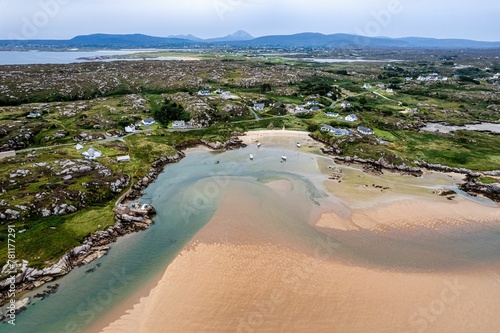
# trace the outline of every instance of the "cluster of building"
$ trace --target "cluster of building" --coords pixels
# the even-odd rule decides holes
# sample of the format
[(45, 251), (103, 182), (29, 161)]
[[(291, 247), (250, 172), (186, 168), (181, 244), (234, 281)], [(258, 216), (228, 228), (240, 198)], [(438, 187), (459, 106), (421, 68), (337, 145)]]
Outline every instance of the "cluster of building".
[(230, 99), (236, 99), (239, 97), (235, 95), (234, 95), (229, 91), (224, 91), (220, 89), (218, 89), (213, 92), (212, 92), (208, 90), (202, 90), (198, 91), (198, 95), (201, 96), (206, 96), (219, 95), (221, 99), (227, 100)]
[(440, 75), (436, 73), (431, 73), (433, 74), (425, 75), (420, 75), (417, 79), (417, 81), (425, 82), (430, 81), (446, 81), (449, 79), (445, 76), (440, 76)]
[[(324, 132), (328, 132), (334, 135), (335, 136), (349, 136), (354, 134), (355, 132), (354, 130), (339, 128), (334, 128), (333, 126), (327, 125), (323, 125), (320, 130)], [(373, 130), (363, 126), (358, 126), (357, 129), (358, 132), (365, 135), (373, 135), (374, 131)]]

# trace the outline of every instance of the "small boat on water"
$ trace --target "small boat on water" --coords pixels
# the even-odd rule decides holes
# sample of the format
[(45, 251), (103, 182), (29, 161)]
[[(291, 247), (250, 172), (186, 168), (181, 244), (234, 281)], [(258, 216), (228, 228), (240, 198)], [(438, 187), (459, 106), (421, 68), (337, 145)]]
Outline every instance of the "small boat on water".
[(299, 149), (301, 146), (300, 142), (297, 142), (296, 145)]
[(282, 161), (286, 161), (287, 158), (286, 155), (282, 155), (281, 157)]
[(253, 160), (254, 158), (253, 154), (250, 154), (249, 156), (250, 160)]
[(257, 142), (257, 146), (259, 149), (261, 145), (260, 141), (258, 144)]

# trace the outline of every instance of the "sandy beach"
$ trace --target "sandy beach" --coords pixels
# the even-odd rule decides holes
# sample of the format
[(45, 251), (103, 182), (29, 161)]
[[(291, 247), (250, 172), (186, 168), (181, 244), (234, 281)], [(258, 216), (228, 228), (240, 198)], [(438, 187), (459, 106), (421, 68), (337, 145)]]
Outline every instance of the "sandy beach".
[(239, 137), (245, 144), (250, 145), (260, 143), (263, 145), (274, 146), (295, 146), (296, 142), (300, 142), (302, 146), (306, 151), (311, 150), (320, 150), (318, 149), (324, 145), (309, 137), (309, 133), (302, 131), (296, 131), (276, 129), (277, 130), (262, 130), (245, 132), (245, 135)]
[[(499, 207), (488, 207), (459, 197), (451, 201), (431, 194), (422, 196), (417, 193), (402, 195), (403, 189), (395, 187), (392, 176), (385, 179), (393, 188), (383, 193), (384, 199), (367, 205), (355, 204), (363, 198), (357, 195), (352, 202), (344, 200), (342, 208), (332, 212), (319, 207), (303, 214), (292, 183), (286, 180), (273, 181), (263, 185), (236, 186), (229, 188), (212, 219), (194, 238), (168, 267), (158, 284), (143, 298), (126, 312), (106, 319), (110, 324), (100, 332), (109, 333), (136, 332), (341, 332), (497, 332), (500, 325), (500, 262), (493, 260), (483, 265), (474, 265), (475, 255), (468, 257), (460, 251), (469, 246), (463, 239), (465, 234), (500, 224)], [(259, 141), (264, 145), (276, 145), (301, 141), (308, 144), (307, 132), (259, 131), (241, 137), (249, 144)], [(472, 249), (472, 254), (487, 257), (489, 244), (484, 244), (484, 248)], [(271, 201), (276, 210), (262, 210), (263, 202)], [(400, 257), (390, 248), (411, 264), (406, 266), (399, 263)], [(292, 221), (295, 217), (304, 222), (302, 227)], [(275, 222), (280, 219), (290, 219), (282, 226)], [(286, 203), (291, 211), (279, 210)], [(364, 179), (356, 185), (363, 190)]]

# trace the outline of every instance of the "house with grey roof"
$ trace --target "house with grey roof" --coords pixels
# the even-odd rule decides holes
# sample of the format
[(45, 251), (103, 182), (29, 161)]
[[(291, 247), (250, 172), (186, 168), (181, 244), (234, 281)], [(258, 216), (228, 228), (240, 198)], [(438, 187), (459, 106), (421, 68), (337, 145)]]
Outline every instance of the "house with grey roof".
[(345, 117), (346, 122), (347, 121), (352, 122), (358, 121), (359, 119), (355, 114), (351, 114)]
[(373, 135), (374, 133), (375, 132), (371, 129), (367, 128), (363, 126), (358, 126), (357, 129), (360, 133), (367, 135)]

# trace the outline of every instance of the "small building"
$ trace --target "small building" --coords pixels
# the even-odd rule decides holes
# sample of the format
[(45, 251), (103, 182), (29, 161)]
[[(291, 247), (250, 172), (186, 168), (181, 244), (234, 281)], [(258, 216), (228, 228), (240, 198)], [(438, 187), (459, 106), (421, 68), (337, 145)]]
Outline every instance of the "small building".
[(232, 95), (233, 94), (229, 91), (222, 91), (220, 94), (220, 98), (226, 100), (238, 98), (236, 96)]
[(335, 128), (329, 125), (324, 125), (321, 127), (321, 131), (328, 132), (329, 132), (335, 136), (346, 136), (350, 134), (349, 130), (345, 129), (337, 128)]
[(94, 159), (101, 158), (103, 155), (103, 153), (98, 150), (94, 149), (95, 148), (91, 148), (87, 151), (85, 151), (81, 154), (87, 159)]
[(309, 110), (314, 111), (319, 111), (321, 108), (319, 106), (315, 105)]
[(32, 112), (26, 117), (29, 118), (36, 118), (41, 117), (41, 113), (36, 111), (37, 112)]
[(388, 93), (392, 93), (395, 91), (391, 88), (387, 88), (386, 91)]
[(211, 95), (210, 91), (208, 90), (200, 90), (198, 93), (198, 95), (203, 96), (207, 96)]
[(124, 155), (126, 156), (118, 156), (117, 158), (117, 162), (130, 162), (131, 159), (129, 155)]
[(265, 103), (254, 103), (253, 109), (256, 111), (263, 111), (265, 107)]
[(374, 133), (375, 132), (371, 129), (367, 128), (363, 126), (358, 126), (357, 129), (360, 133), (367, 135), (373, 135)]
[(134, 133), (136, 130), (136, 126), (132, 124), (133, 125), (126, 126), (125, 128), (125, 132), (128, 133)]
[(367, 83), (365, 83), (362, 88), (367, 89), (371, 89), (372, 88), (371, 84)]
[(156, 123), (156, 121), (152, 118), (147, 118), (143, 120), (142, 119), (142, 124), (146, 126), (150, 126)]
[(80, 150), (84, 148), (83, 145), (79, 144), (78, 144), (75, 146), (76, 150)]
[(299, 105), (295, 107), (295, 112), (298, 113), (303, 112), (307, 112), (310, 110), (305, 109), (304, 105)]
[(328, 112), (324, 114), (326, 115), (324, 116), (331, 117), (338, 117), (339, 115), (338, 113)]
[(311, 100), (306, 102), (306, 106), (312, 106), (319, 105), (319, 104), (318, 102), (314, 100)]
[(346, 122), (347, 121), (352, 122), (358, 121), (359, 118), (354, 114), (351, 114), (345, 117)]
[(331, 132), (335, 129), (332, 126), (328, 125), (323, 125), (320, 129), (321, 131), (326, 132)]
[(349, 103), (342, 102), (340, 105), (341, 108), (344, 109), (348, 109), (352, 107), (353, 106)]
[(349, 130), (345, 129), (335, 128), (330, 132), (335, 136), (346, 136), (350, 134)]
[(186, 124), (185, 121), (174, 121), (172, 124), (172, 128), (186, 128)]

